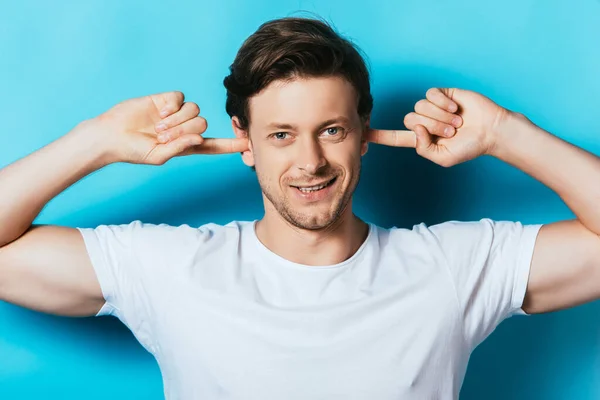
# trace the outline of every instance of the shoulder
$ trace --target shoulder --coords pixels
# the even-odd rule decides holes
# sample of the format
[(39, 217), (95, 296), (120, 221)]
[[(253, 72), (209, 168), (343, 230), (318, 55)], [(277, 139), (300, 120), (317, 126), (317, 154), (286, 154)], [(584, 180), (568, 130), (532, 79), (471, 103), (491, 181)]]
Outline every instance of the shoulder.
[(484, 218), (477, 221), (462, 221), (452, 220), (430, 225), (423, 223), (417, 224), (410, 228), (401, 228), (397, 227), (389, 228), (378, 228), (380, 235), (388, 240), (404, 247), (416, 246), (422, 244), (429, 248), (433, 246), (438, 247), (474, 245), (478, 244), (487, 243), (500, 239), (511, 237), (518, 237), (528, 226), (524, 225), (520, 222), (506, 221), (499, 221), (488, 218)]
[(518, 224), (518, 223), (503, 221), (495, 221), (489, 218), (485, 218), (478, 221), (461, 221), (453, 220), (432, 224), (431, 225), (424, 222), (414, 225), (410, 228), (402, 227), (396, 227), (386, 228), (375, 226), (380, 235), (386, 235), (397, 238), (404, 238), (411, 237), (416, 238), (421, 237), (421, 238), (433, 235), (447, 233), (456, 233), (479, 232), (483, 230), (493, 230), (497, 225), (510, 224)]
[(85, 237), (115, 247), (129, 248), (135, 252), (140, 251), (164, 252), (170, 250), (192, 249), (205, 244), (218, 242), (222, 243), (239, 238), (242, 228), (251, 222), (243, 221), (233, 221), (225, 225), (209, 223), (196, 227), (186, 224), (176, 225), (147, 223), (137, 220), (127, 224), (111, 225), (100, 225), (95, 228), (78, 228)]
[(459, 240), (474, 239), (480, 239), (484, 236), (489, 235), (493, 235), (500, 232), (506, 232), (519, 230), (523, 228), (523, 223), (516, 221), (500, 221), (487, 218), (483, 218), (476, 221), (462, 221), (452, 220), (430, 225), (423, 223), (416, 225), (412, 228), (412, 232), (418, 235), (425, 236), (432, 235), (442, 239), (446, 238)]

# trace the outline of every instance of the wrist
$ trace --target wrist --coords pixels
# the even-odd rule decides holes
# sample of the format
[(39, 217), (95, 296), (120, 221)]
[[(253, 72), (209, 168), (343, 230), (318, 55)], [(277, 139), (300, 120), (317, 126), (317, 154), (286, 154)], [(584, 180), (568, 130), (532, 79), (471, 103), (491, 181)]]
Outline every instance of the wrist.
[(510, 151), (511, 146), (518, 145), (519, 140), (523, 138), (524, 131), (533, 126), (532, 122), (523, 114), (510, 111), (505, 109), (503, 113), (498, 118), (492, 130), (492, 140), (487, 154), (503, 160)]
[(121, 161), (118, 155), (114, 150), (115, 146), (111, 142), (111, 135), (107, 133), (100, 123), (94, 118), (85, 120), (78, 124), (67, 136), (70, 145), (74, 146), (77, 152), (84, 153), (88, 159), (92, 162), (94, 168), (99, 169), (107, 165)]

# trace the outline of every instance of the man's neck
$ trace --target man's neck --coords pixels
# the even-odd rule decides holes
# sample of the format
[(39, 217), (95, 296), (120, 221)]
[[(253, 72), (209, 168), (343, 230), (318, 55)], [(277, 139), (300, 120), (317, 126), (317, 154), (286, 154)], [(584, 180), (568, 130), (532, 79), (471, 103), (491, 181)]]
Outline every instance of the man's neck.
[(368, 231), (368, 225), (353, 214), (349, 206), (347, 211), (342, 214), (339, 219), (330, 226), (321, 230), (306, 230), (293, 226), (278, 214), (266, 213), (264, 218), (259, 221), (256, 226), (256, 233), (259, 240), (272, 252), (290, 261), (301, 264), (317, 266), (333, 265), (347, 260), (358, 250), (367, 237)]

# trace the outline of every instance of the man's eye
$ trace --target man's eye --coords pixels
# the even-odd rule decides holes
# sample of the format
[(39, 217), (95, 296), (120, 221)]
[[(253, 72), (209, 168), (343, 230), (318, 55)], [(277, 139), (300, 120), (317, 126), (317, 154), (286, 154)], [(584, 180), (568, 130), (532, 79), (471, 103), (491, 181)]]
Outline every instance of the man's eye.
[(288, 134), (287, 132), (276, 132), (278, 133), (274, 133), (273, 136), (275, 139), (280, 140), (286, 139)]
[(324, 132), (327, 136), (334, 136), (339, 134), (340, 132), (341, 134), (341, 128), (337, 127), (329, 127), (331, 128), (327, 128)]

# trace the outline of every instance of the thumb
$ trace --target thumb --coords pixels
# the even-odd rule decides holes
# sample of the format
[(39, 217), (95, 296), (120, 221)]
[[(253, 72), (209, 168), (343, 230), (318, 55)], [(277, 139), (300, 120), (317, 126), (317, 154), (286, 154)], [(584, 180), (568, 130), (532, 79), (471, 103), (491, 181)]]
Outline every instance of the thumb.
[(435, 145), (432, 141), (431, 136), (424, 126), (420, 125), (415, 125), (413, 130), (416, 136), (416, 145), (415, 147), (418, 154), (425, 157), (432, 152)]
[(145, 161), (146, 163), (151, 164), (162, 165), (172, 158), (183, 154), (188, 149), (203, 143), (204, 139), (202, 136), (194, 134), (186, 134), (176, 139), (164, 144), (158, 144), (148, 155)]

